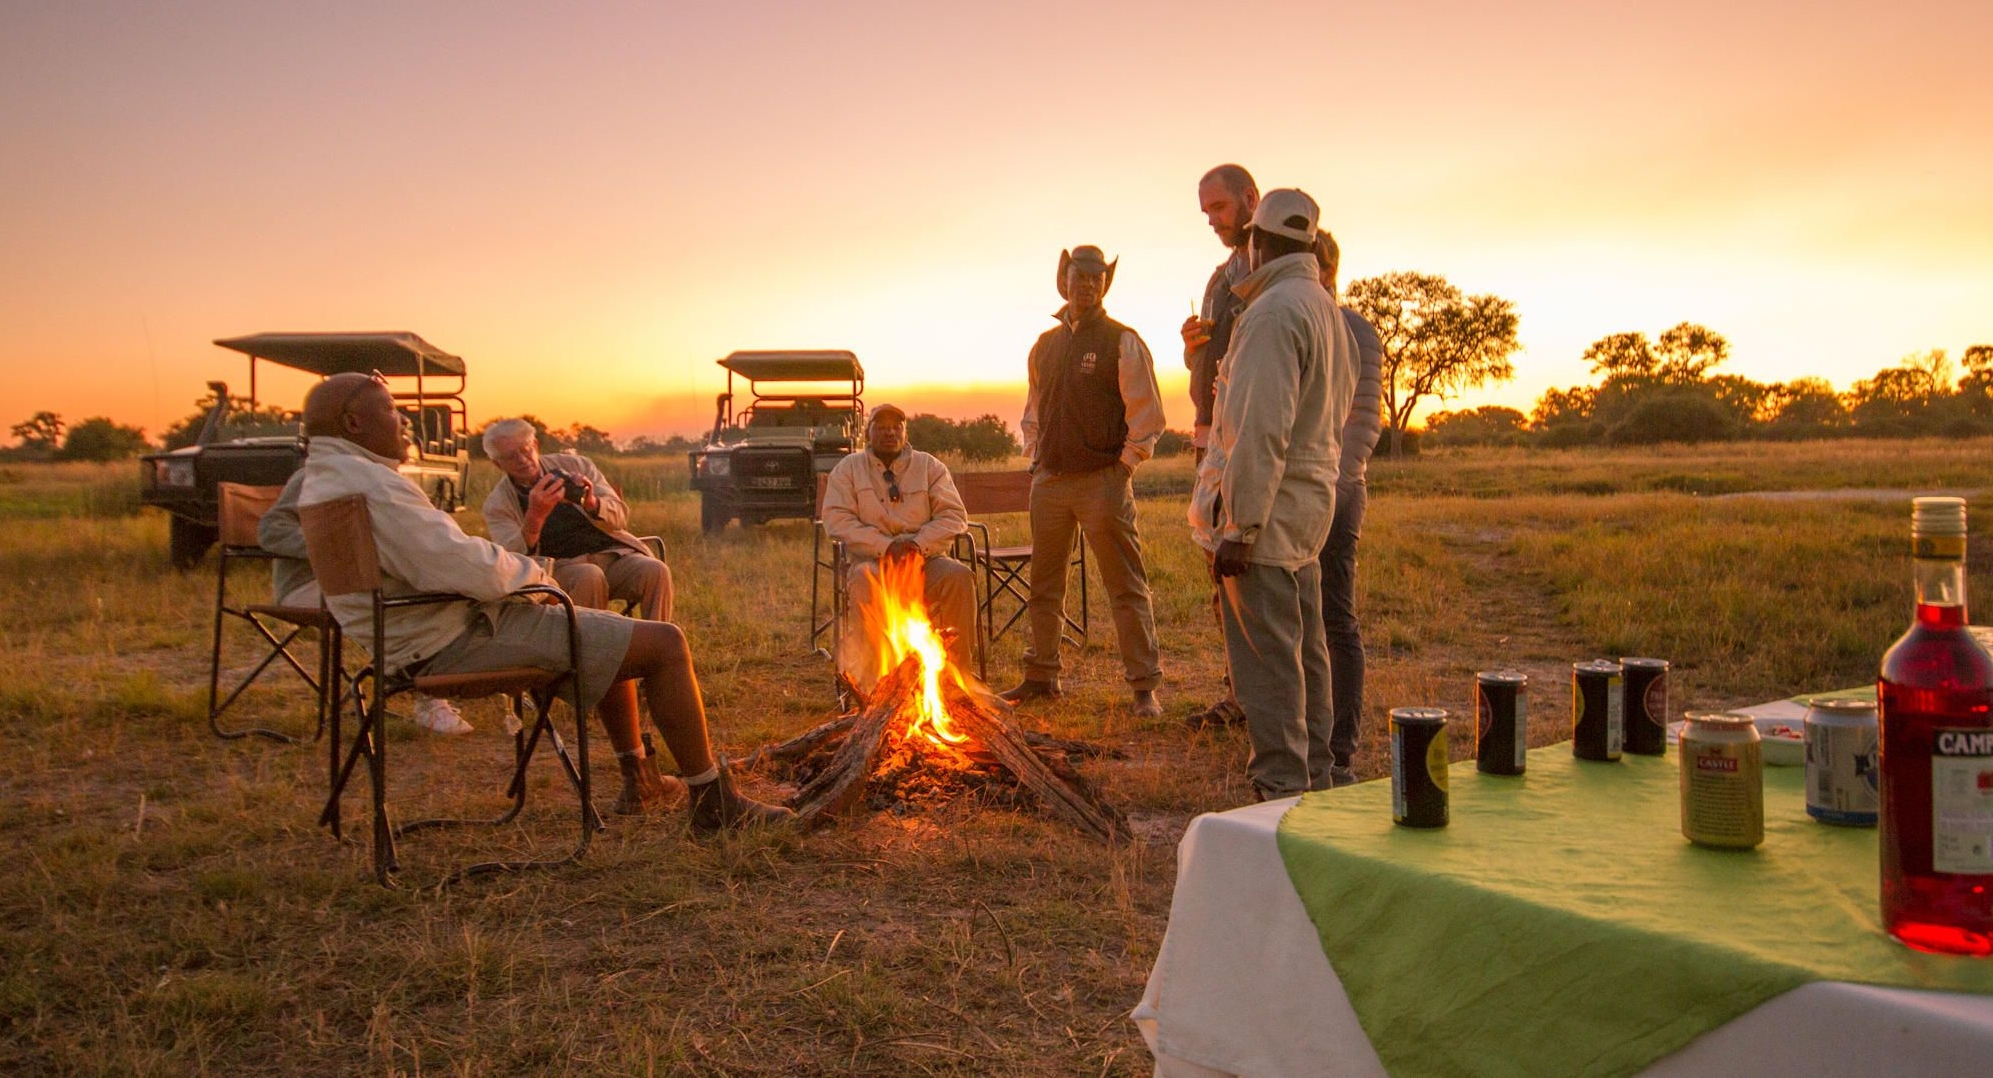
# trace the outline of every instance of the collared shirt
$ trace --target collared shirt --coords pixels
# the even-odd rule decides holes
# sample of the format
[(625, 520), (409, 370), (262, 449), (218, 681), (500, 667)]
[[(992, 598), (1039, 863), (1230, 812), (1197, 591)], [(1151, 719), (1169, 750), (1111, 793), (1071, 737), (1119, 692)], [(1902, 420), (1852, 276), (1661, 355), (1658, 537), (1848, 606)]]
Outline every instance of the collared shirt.
[[(946, 553), (956, 536), (967, 531), (967, 514), (948, 468), (933, 455), (905, 446), (891, 462), (883, 461), (869, 449), (848, 455), (838, 462), (828, 477), (820, 516), (830, 538), (844, 544), (850, 556), (879, 559), (896, 538), (913, 538), (927, 557)], [(889, 484), (884, 475), (890, 467), (894, 480)], [(897, 502), (890, 496), (894, 486), (900, 491)]]

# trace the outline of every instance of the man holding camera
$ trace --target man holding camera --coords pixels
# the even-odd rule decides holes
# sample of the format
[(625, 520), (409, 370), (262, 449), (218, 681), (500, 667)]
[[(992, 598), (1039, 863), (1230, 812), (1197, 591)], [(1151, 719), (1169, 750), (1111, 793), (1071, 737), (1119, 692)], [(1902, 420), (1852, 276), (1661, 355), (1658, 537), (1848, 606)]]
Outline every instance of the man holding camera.
[(510, 552), (553, 559), (552, 575), (578, 606), (605, 610), (610, 599), (632, 603), (631, 616), (654, 621), (672, 621), (673, 589), (669, 566), (652, 556), (641, 540), (627, 531), (628, 509), (620, 495), (591, 461), (577, 453), (538, 454), (536, 428), (522, 419), (502, 419), (486, 427), (481, 438), (487, 456), (510, 480), (495, 485), (482, 506), (491, 540)]

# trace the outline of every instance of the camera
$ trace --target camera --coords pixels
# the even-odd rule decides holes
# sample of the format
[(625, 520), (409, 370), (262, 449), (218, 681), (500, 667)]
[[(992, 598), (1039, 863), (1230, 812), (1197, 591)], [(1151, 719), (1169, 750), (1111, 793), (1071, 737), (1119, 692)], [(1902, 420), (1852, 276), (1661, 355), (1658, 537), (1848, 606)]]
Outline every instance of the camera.
[(547, 475), (559, 477), (563, 484), (563, 496), (566, 501), (579, 505), (583, 502), (586, 495), (587, 489), (582, 480), (573, 474), (560, 469), (549, 468), (544, 470)]

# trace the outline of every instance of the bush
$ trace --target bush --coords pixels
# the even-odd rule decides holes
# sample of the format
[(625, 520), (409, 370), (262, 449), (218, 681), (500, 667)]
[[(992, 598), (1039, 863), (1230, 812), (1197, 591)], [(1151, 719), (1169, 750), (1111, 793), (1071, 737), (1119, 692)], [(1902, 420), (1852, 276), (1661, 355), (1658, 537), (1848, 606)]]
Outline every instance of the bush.
[(151, 448), (142, 429), (118, 424), (105, 417), (94, 417), (80, 422), (70, 430), (61, 448), (55, 455), (56, 459), (67, 461), (115, 461), (133, 458)]
[(1739, 424), (1732, 409), (1707, 394), (1691, 391), (1649, 393), (1637, 399), (1624, 418), (1607, 431), (1607, 441), (1614, 444), (1652, 444), (1664, 442), (1692, 443), (1735, 439), (1739, 432)]

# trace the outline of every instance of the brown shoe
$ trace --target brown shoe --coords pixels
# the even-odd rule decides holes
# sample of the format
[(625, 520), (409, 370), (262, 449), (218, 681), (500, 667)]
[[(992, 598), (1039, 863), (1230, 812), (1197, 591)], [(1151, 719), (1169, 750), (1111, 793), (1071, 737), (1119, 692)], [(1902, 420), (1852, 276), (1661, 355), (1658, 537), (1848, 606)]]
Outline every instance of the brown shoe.
[(1014, 687), (999, 694), (1001, 698), (1013, 704), (1019, 704), (1033, 699), (1046, 698), (1056, 699), (1062, 695), (1062, 690), (1056, 681), (1037, 680), (1026, 678)]
[(695, 831), (707, 832), (773, 825), (795, 820), (795, 813), (786, 807), (763, 803), (747, 797), (738, 791), (724, 760), (718, 766), (718, 776), (711, 781), (690, 786), (691, 808), (691, 825)]
[(612, 807), (613, 812), (620, 815), (648, 815), (672, 812), (682, 808), (688, 800), (687, 787), (679, 778), (662, 775), (657, 766), (654, 755), (637, 756), (634, 751), (628, 755), (619, 753), (617, 757), (622, 779), (622, 787)]

